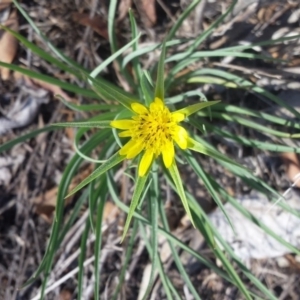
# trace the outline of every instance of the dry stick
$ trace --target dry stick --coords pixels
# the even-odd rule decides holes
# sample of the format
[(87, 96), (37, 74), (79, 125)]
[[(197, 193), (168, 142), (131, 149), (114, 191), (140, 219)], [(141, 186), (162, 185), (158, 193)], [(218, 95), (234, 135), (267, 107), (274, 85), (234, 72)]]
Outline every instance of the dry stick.
[[(46, 288), (44, 296), (45, 295), (46, 295), (53, 290), (58, 287), (63, 283), (73, 276), (74, 275), (79, 272), (79, 267), (77, 267), (75, 268), (60, 279), (52, 284), (52, 285), (47, 288)], [(86, 260), (83, 265), (85, 267), (92, 263), (95, 259), (95, 258), (93, 255), (92, 257)], [(40, 292), (39, 294), (32, 298), (31, 300), (38, 300), (40, 297)]]
[(194, 34), (198, 34), (200, 29), (201, 33), (203, 29), (203, 28), (202, 24), (204, 15), (205, 8), (207, 3), (207, 0), (202, 0), (198, 5), (195, 10), (194, 28)]

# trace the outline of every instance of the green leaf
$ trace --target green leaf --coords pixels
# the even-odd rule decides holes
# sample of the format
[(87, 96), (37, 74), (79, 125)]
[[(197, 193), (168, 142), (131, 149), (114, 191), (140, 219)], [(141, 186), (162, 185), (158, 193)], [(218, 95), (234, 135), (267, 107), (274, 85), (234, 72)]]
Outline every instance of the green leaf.
[(194, 151), (198, 152), (202, 154), (207, 155), (215, 159), (218, 159), (228, 163), (233, 164), (241, 168), (242, 169), (247, 170), (246, 168), (230, 159), (231, 158), (228, 158), (223, 154), (213, 149), (206, 146), (207, 145), (202, 144), (195, 140), (189, 137), (188, 140), (188, 148)]
[(147, 180), (149, 172), (147, 174), (142, 177), (138, 176), (135, 186), (134, 194), (133, 194), (129, 210), (127, 218), (125, 223), (121, 240), (122, 243), (123, 241), (129, 228), (130, 223), (135, 211), (140, 199), (140, 198), (145, 186), (145, 184)]
[(75, 127), (92, 128), (111, 128), (110, 123), (112, 121), (86, 121), (82, 122), (78, 121), (79, 122), (67, 122), (55, 123), (51, 124), (54, 126), (63, 127)]
[(106, 172), (113, 167), (125, 159), (125, 156), (120, 156), (118, 152), (112, 156), (105, 162), (100, 166), (86, 178), (69, 193), (65, 198), (66, 198), (72, 195), (88, 184), (95, 179)]
[(156, 82), (155, 97), (157, 97), (164, 101), (164, 64), (166, 48), (166, 42), (164, 41), (161, 52), (160, 59), (158, 64), (157, 77)]
[(145, 70), (142, 76), (141, 81), (141, 83), (140, 81), (142, 91), (144, 96), (146, 105), (149, 106), (152, 101), (153, 103), (154, 95), (153, 90), (151, 86), (150, 85), (148, 78), (147, 73)]
[(129, 48), (133, 45), (137, 43), (138, 39), (140, 38), (140, 34), (135, 37), (135, 38), (120, 49), (119, 50), (115, 52), (104, 61), (91, 72), (90, 75), (93, 79), (94, 78), (98, 75), (111, 63), (123, 53)]
[(169, 32), (167, 37), (166, 40), (171, 40), (175, 35), (177, 31), (180, 27), (184, 21), (188, 16), (201, 1), (202, 0), (194, 0), (182, 13), (179, 17), (178, 19)]
[(169, 169), (170, 174), (173, 180), (176, 187), (177, 192), (181, 200), (185, 210), (190, 220), (194, 227), (195, 227), (194, 221), (193, 220), (192, 215), (190, 211), (189, 206), (185, 193), (183, 186), (183, 185), (177, 166), (175, 160), (174, 161), (170, 168)]
[(220, 100), (216, 101), (203, 102), (188, 106), (182, 109), (175, 111), (177, 113), (181, 113), (185, 115), (187, 117), (192, 114), (207, 107), (211, 106), (220, 102)]

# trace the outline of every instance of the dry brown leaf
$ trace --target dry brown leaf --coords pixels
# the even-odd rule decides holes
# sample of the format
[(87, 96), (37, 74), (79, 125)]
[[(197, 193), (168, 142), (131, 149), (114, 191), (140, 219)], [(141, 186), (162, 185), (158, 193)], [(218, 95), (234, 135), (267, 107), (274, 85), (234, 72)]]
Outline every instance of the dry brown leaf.
[(62, 291), (61, 289), (59, 296), (59, 300), (71, 300), (72, 298), (72, 294), (69, 290), (65, 289), (63, 289)]
[[(296, 153), (292, 153), (286, 152), (287, 153), (282, 153), (282, 156), (287, 168), (286, 173), (287, 171), (287, 175), (291, 182), (294, 183), (295, 181), (296, 176), (299, 176), (300, 172), (300, 164)], [(294, 185), (299, 188), (300, 188), (300, 182), (298, 182)]]
[[(0, 51), (1, 55), (0, 58), (1, 62), (7, 63), (11, 63), (14, 59), (17, 52), (18, 42), (11, 34), (6, 31), (5, 31), (2, 36), (0, 40)], [(18, 23), (16, 10), (13, 10), (9, 17), (5, 22), (0, 25), (2, 25), (6, 26), (15, 31), (18, 31)], [(10, 70), (6, 68), (2, 67), (0, 67), (0, 76), (3, 80), (7, 80), (9, 78)]]
[(126, 16), (127, 15), (129, 10), (132, 5), (132, 0), (121, 0), (118, 8), (118, 15), (117, 22), (121, 22)]
[(3, 16), (3, 14), (5, 14), (4, 10), (9, 9), (10, 5), (12, 2), (12, 0), (6, 0), (8, 1), (0, 2), (0, 21)]
[[(58, 187), (54, 187), (46, 192), (35, 197), (32, 201), (36, 206), (36, 213), (43, 217), (46, 221), (50, 223), (52, 222), (51, 218), (56, 206)], [(70, 191), (73, 189), (85, 178), (93, 171), (92, 166), (92, 164), (91, 164), (87, 167), (76, 176), (72, 181), (70, 185), (69, 190)], [(73, 195), (65, 200), (65, 205), (69, 204), (73, 198)]]
[(157, 20), (156, 9), (156, 0), (141, 0), (135, 2), (137, 8), (141, 16), (143, 22), (146, 27), (152, 27), (156, 24)]
[(87, 14), (81, 13), (73, 13), (73, 21), (85, 26), (89, 26), (90, 27), (101, 36), (107, 40), (109, 39), (108, 34), (107, 27), (107, 23), (102, 17), (98, 16), (91, 17)]
[(113, 222), (118, 217), (119, 213), (119, 209), (114, 203), (107, 201), (105, 204), (104, 208), (103, 217), (104, 221), (108, 223), (109, 224)]

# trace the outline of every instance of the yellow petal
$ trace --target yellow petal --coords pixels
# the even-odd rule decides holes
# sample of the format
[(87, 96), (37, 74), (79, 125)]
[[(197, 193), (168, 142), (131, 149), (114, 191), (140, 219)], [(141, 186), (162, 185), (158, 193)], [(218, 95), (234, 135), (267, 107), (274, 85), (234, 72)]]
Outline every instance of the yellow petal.
[(132, 140), (128, 141), (120, 150), (119, 153), (120, 155), (124, 155), (128, 156), (127, 155), (130, 150), (130, 149), (137, 143), (131, 139)]
[(168, 142), (165, 147), (162, 151), (163, 161), (166, 168), (170, 168), (173, 162), (175, 154), (173, 142)]
[(153, 156), (153, 152), (148, 150), (146, 150), (140, 162), (139, 167), (139, 176), (141, 177), (145, 175), (149, 168), (152, 162)]
[(148, 109), (143, 105), (139, 103), (133, 103), (132, 102), (131, 107), (135, 113), (136, 112), (138, 114), (144, 114), (148, 113)]
[(164, 104), (162, 100), (160, 98), (156, 97), (154, 101), (154, 103), (153, 101), (150, 105), (150, 111), (152, 112), (160, 110), (163, 110), (164, 106)]
[(124, 120), (115, 120), (110, 122), (110, 126), (118, 129), (129, 129), (133, 127), (131, 126), (134, 126), (135, 121), (126, 119)]
[(187, 148), (189, 148), (189, 149), (194, 147), (194, 140), (192, 138), (188, 137), (187, 140)]
[(119, 137), (131, 137), (132, 136), (132, 132), (129, 130), (125, 130), (127, 131), (123, 131), (118, 134)]
[(127, 155), (127, 159), (131, 159), (135, 157), (144, 149), (143, 144), (142, 142), (135, 142), (135, 144), (128, 150)]
[(180, 126), (176, 126), (176, 131), (173, 137), (173, 138), (182, 150), (183, 149), (187, 149), (187, 144), (188, 136), (187, 132), (184, 128)]
[(179, 113), (176, 112), (172, 113), (172, 120), (175, 122), (180, 122), (184, 120), (185, 119), (185, 115), (183, 113)]

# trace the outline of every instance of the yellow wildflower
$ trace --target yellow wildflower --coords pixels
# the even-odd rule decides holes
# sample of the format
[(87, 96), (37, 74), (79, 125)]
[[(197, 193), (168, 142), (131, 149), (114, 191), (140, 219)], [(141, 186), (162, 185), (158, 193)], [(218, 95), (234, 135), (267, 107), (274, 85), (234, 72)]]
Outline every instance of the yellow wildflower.
[(188, 132), (183, 128), (177, 124), (185, 119), (185, 114), (178, 112), (171, 113), (162, 100), (156, 97), (154, 101), (151, 103), (149, 108), (139, 103), (132, 103), (131, 108), (136, 114), (130, 119), (112, 121), (110, 125), (115, 128), (125, 130), (118, 134), (121, 137), (130, 137), (131, 139), (120, 149), (119, 154), (126, 157), (127, 159), (131, 159), (135, 157), (143, 151), (144, 151), (142, 158), (139, 165), (139, 176), (144, 176), (148, 170), (154, 158), (157, 158), (161, 153), (165, 167), (169, 169), (174, 160), (175, 155), (174, 146), (174, 140), (181, 149), (187, 149), (188, 141)]

